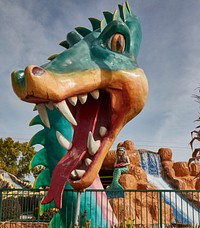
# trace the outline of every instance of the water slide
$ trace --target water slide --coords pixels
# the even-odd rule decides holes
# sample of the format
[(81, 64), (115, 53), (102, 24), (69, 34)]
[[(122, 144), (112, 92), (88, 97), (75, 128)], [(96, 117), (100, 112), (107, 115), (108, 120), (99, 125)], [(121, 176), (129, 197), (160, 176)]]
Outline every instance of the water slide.
[(188, 202), (185, 198), (177, 193), (170, 190), (174, 190), (161, 176), (161, 170), (162, 168), (160, 160), (160, 155), (155, 153), (149, 152), (140, 152), (140, 159), (142, 168), (146, 171), (147, 175), (148, 182), (152, 184), (157, 187), (158, 190), (169, 190), (169, 192), (164, 192), (163, 191), (162, 196), (167, 204), (168, 204), (173, 208), (174, 216), (176, 220), (174, 223), (191, 224), (195, 225), (196, 224), (200, 224), (200, 214), (195, 207)]

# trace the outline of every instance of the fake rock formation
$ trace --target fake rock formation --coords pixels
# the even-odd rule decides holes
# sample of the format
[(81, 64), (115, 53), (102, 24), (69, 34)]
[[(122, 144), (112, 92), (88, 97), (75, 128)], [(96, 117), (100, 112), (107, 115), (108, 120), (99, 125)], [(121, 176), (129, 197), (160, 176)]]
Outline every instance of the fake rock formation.
[[(149, 190), (157, 189), (155, 185), (150, 184), (147, 179), (147, 174), (141, 166), (140, 161), (140, 157), (139, 153), (145, 153), (147, 152), (161, 155), (160, 156), (161, 166), (161, 174), (164, 179), (175, 189), (182, 190), (200, 190), (200, 179), (195, 177), (200, 171), (200, 163), (192, 163), (189, 170), (187, 162), (174, 162), (172, 159), (172, 150), (168, 148), (160, 148), (157, 153), (150, 151), (142, 149), (138, 149), (134, 147), (134, 143), (128, 140), (118, 144), (118, 146), (124, 146), (127, 150), (126, 152), (130, 159), (129, 172), (121, 175), (119, 182), (125, 190), (142, 190), (151, 189)], [(158, 196), (155, 193), (149, 194), (137, 192), (129, 193), (129, 192), (125, 194), (125, 198), (112, 199), (112, 203), (116, 214), (120, 214), (119, 222), (120, 220), (123, 224), (123, 220), (131, 219), (141, 221), (143, 225), (147, 221), (153, 221), (154, 225), (158, 223), (159, 215), (159, 211), (156, 207), (160, 204)], [(102, 170), (106, 171), (110, 171), (114, 169), (114, 165), (116, 158), (116, 151), (111, 149), (108, 153), (104, 161), (102, 166)], [(174, 217), (171, 210), (169, 205), (166, 205), (164, 201), (162, 201), (163, 207), (165, 209), (165, 213), (166, 224), (169, 224), (173, 221)], [(195, 204), (199, 203), (198, 202), (198, 195), (186, 193), (188, 194), (182, 193), (187, 199)], [(153, 197), (151, 194), (155, 194)], [(154, 200), (152, 202), (152, 196)], [(122, 206), (126, 204), (126, 207)]]

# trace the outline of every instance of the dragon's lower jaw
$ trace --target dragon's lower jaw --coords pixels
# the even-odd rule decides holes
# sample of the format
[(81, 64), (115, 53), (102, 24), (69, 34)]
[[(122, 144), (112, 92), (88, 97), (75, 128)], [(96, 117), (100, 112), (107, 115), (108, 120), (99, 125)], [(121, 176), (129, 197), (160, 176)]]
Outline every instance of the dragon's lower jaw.
[(110, 137), (104, 139), (104, 140), (102, 143), (102, 144), (93, 159), (94, 160), (90, 160), (90, 163), (86, 169), (82, 169), (84, 173), (84, 176), (80, 171), (80, 179), (76, 180), (74, 180), (71, 178), (70, 177), (69, 182), (75, 190), (80, 191), (82, 191), (91, 185), (97, 176), (102, 165), (102, 163), (109, 149), (112, 145), (115, 139), (114, 135), (111, 139)]

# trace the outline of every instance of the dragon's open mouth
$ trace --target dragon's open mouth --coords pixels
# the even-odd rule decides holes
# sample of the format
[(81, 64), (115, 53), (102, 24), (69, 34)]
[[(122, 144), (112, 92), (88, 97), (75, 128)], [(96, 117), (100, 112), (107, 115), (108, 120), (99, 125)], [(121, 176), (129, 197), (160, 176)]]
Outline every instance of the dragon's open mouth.
[[(71, 182), (73, 182), (81, 179), (88, 170), (92, 168), (96, 160), (98, 160), (98, 155), (100, 152), (105, 139), (109, 136), (109, 133), (112, 129), (112, 111), (110, 94), (103, 90), (96, 90), (90, 93), (71, 97), (58, 103), (53, 103), (53, 107), (50, 102), (47, 106), (51, 109), (55, 106), (66, 119), (70, 122), (74, 129), (74, 133), (72, 142), (68, 141), (58, 130), (56, 134), (58, 141), (68, 152), (61, 161), (64, 167), (62, 175), (64, 175), (66, 179), (70, 179)], [(38, 104), (37, 107), (41, 118), (45, 125), (50, 128), (50, 124), (44, 109), (45, 108), (44, 104)]]
[(77, 155), (83, 159), (78, 163), (78, 166), (72, 171), (70, 176), (72, 180), (76, 180), (81, 178), (88, 169), (92, 162), (95, 156), (97, 155), (103, 141), (106, 136), (111, 128), (111, 107), (109, 94), (104, 91), (99, 91), (97, 90), (92, 93), (88, 95), (79, 96), (80, 102), (73, 108), (71, 104), (70, 110), (72, 110), (73, 115), (77, 122), (77, 126), (74, 127), (74, 134), (73, 138), (72, 147), (70, 151), (76, 151)]

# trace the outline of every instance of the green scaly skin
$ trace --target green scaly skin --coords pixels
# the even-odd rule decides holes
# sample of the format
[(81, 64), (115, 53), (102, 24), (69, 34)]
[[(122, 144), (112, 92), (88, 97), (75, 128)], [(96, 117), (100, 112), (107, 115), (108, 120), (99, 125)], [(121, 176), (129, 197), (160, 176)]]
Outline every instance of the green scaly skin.
[[(44, 147), (39, 151), (37, 153), (32, 160), (30, 164), (30, 168), (32, 169), (37, 166), (40, 165), (44, 166), (45, 168), (40, 174), (35, 181), (34, 187), (38, 189), (41, 187), (46, 187), (50, 185), (50, 180), (53, 171), (55, 167), (61, 158), (66, 154), (66, 150), (62, 147), (60, 145), (57, 140), (56, 135), (56, 131), (60, 131), (68, 140), (72, 140), (73, 129), (69, 123), (56, 109), (52, 110), (47, 109), (51, 127), (50, 129), (45, 126), (40, 118), (39, 114), (30, 122), (30, 126), (39, 125), (43, 125), (44, 129), (37, 133), (30, 141), (30, 145), (33, 146), (38, 144)], [(66, 212), (66, 204), (67, 200), (66, 199), (71, 193), (64, 192), (63, 201), (63, 208), (59, 212), (53, 219), (50, 224), (50, 227), (56, 228), (61, 226), (66, 228), (65, 224), (67, 224), (67, 228), (73, 220), (73, 215), (69, 214), (71, 211), (71, 209), (68, 210), (69, 217), (67, 222), (65, 218)], [(45, 205), (41, 205), (40, 211), (41, 216), (47, 209), (56, 207), (53, 201), (50, 203)], [(72, 187), (67, 183), (65, 189), (72, 189)]]

